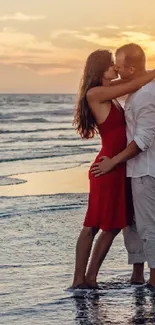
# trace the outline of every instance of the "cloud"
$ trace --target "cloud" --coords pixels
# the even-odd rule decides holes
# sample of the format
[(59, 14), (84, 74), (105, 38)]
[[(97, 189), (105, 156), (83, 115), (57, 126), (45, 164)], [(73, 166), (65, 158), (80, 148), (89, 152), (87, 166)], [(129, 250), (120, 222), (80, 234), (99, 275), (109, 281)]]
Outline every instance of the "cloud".
[(123, 36), (128, 37), (126, 38), (130, 41), (128, 42), (137, 42), (144, 43), (150, 41), (151, 36), (147, 34), (142, 32), (130, 31), (125, 31), (121, 33)]
[(121, 29), (117, 26), (113, 25), (106, 25), (105, 27), (109, 29), (113, 29), (116, 30)]
[(25, 22), (23, 21), (39, 20), (42, 20), (46, 18), (47, 17), (40, 15), (42, 16), (32, 15), (28, 15), (18, 12), (19, 13), (15, 13), (11, 15), (5, 15), (0, 17), (0, 21), (7, 21), (12, 20), (21, 21)]
[(58, 46), (67, 46), (72, 49), (77, 45), (81, 50), (83, 46), (84, 53), (89, 54), (92, 49), (93, 50), (99, 48), (106, 48), (114, 51), (120, 46), (124, 44), (132, 42), (137, 43), (146, 51), (148, 62), (150, 64), (155, 61), (155, 57), (153, 61), (153, 55), (155, 51), (155, 37), (153, 31), (148, 28), (132, 25), (125, 26), (123, 31), (117, 26), (110, 25), (106, 25), (102, 27), (86, 27), (80, 30), (60, 30), (54, 31), (51, 35), (52, 43)]
[(33, 34), (29, 33), (20, 32), (16, 30), (5, 27), (0, 33), (0, 63), (4, 65), (10, 65), (30, 70), (35, 74), (44, 75), (66, 74), (74, 71), (79, 72), (82, 68), (87, 56), (94, 50), (98, 48), (106, 48), (113, 51), (120, 46), (126, 43), (133, 42), (140, 44), (144, 49), (148, 58), (149, 65), (152, 65), (154, 61), (153, 56), (155, 49), (155, 39), (151, 32), (133, 31), (135, 30), (127, 27), (122, 31), (116, 28), (108, 28), (104, 25), (103, 28), (95, 28), (87, 27), (80, 30), (53, 30), (49, 36), (45, 39), (40, 39)]
[(20, 63), (16, 66), (21, 67), (23, 67), (29, 70), (33, 71), (39, 75), (51, 75), (66, 74), (71, 72), (75, 70), (76, 66), (76, 62), (73, 68), (73, 64), (72, 66), (68, 67), (64, 64), (53, 63), (51, 64), (47, 63), (43, 64), (27, 63)]
[(89, 31), (102, 31), (106, 29), (111, 29), (118, 30), (121, 28), (115, 25), (104, 25), (102, 26), (89, 26), (88, 28), (88, 26), (84, 28), (84, 30)]
[[(60, 46), (64, 48), (67, 47), (73, 49), (78, 48), (84, 51), (89, 51), (89, 52), (94, 49), (94, 46), (102, 47), (107, 48), (111, 48), (112, 44), (112, 40), (114, 40), (114, 38), (118, 39), (120, 33), (112, 28), (108, 28), (105, 26), (101, 27), (87, 27), (82, 30), (56, 30), (52, 31), (51, 36), (52, 43), (57, 46)], [(117, 44), (117, 40), (116, 41)]]
[(51, 38), (54, 39), (58, 38), (60, 36), (67, 36), (65, 35), (70, 36), (70, 35), (73, 36), (71, 35), (75, 36), (78, 35), (79, 31), (78, 33), (78, 30), (70, 30), (64, 29), (62, 30), (53, 30), (51, 33)]
[(68, 50), (68, 48), (64, 49), (56, 46), (52, 43), (50, 38), (47, 38), (47, 40), (39, 40), (35, 35), (28, 33), (23, 33), (16, 31), (11, 30), (5, 27), (1, 33), (0, 31), (0, 63), (7, 65), (11, 65), (31, 70), (35, 73), (44, 75), (53, 74), (68, 73), (72, 71), (79, 70), (82, 66), (84, 58), (84, 53), (76, 48), (73, 52)]
[(127, 29), (134, 29), (138, 26), (134, 25), (129, 25), (128, 24)]

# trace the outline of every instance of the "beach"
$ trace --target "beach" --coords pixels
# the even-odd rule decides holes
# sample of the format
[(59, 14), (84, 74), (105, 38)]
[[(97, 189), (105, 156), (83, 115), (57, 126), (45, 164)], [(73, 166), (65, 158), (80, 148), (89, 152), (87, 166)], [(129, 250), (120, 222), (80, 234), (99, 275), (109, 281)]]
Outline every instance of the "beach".
[[(30, 325), (89, 325), (116, 324), (120, 325), (139, 324), (155, 324), (155, 302), (154, 293), (148, 290), (145, 285), (137, 286), (131, 286), (129, 281), (133, 267), (127, 263), (127, 253), (124, 245), (122, 232), (117, 236), (101, 268), (98, 279), (100, 290), (70, 290), (74, 271), (75, 249), (76, 243), (86, 212), (89, 188), (88, 171), (90, 166), (100, 149), (101, 145), (99, 137), (86, 141), (81, 140), (72, 127), (74, 95), (60, 95), (3, 95), (0, 99), (1, 138), (0, 151), (0, 200), (1, 204), (0, 215), (1, 242), (0, 253), (0, 324), (5, 325), (15, 324)], [(148, 279), (148, 269), (146, 264), (145, 269), (145, 278)]]
[(57, 171), (40, 172), (34, 173), (14, 175), (9, 177), (11, 183), (11, 179), (15, 179), (16, 183), (21, 180), (21, 183), (7, 186), (0, 186), (0, 196), (6, 196), (4, 197), (15, 196), (19, 196), (42, 195), (58, 194), (67, 193), (88, 193), (89, 188), (88, 177), (88, 167), (82, 168), (74, 168)]

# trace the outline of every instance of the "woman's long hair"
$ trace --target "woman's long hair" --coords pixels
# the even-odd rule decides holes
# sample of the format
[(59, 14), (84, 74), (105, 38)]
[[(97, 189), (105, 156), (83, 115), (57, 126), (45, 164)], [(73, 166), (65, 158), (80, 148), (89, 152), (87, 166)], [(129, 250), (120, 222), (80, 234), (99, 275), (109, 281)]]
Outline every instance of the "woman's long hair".
[(75, 128), (82, 138), (93, 138), (96, 133), (98, 133), (97, 125), (94, 117), (88, 104), (86, 95), (87, 95), (88, 90), (94, 87), (102, 86), (102, 82), (104, 73), (110, 67), (112, 60), (112, 53), (107, 50), (98, 50), (91, 53), (87, 59), (83, 75), (80, 86), (79, 94), (77, 104), (75, 108), (75, 112), (73, 124)]

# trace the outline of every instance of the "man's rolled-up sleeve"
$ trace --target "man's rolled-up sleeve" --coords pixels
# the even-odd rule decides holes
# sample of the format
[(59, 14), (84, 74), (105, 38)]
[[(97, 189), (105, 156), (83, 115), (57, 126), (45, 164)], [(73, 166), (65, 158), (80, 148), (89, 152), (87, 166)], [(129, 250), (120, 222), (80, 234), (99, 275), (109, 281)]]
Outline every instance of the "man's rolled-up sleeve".
[(135, 111), (135, 115), (136, 125), (134, 135), (134, 140), (139, 148), (143, 151), (147, 150), (152, 144), (154, 140), (155, 136), (155, 95), (154, 95), (149, 92), (143, 91), (140, 95), (139, 101)]

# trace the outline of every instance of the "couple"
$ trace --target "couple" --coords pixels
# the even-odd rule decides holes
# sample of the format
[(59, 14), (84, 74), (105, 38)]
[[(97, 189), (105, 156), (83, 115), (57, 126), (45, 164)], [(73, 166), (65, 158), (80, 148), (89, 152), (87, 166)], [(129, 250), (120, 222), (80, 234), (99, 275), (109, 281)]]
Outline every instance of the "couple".
[[(83, 226), (76, 245), (76, 259), (74, 277), (72, 288), (97, 288), (97, 277), (100, 267), (110, 248), (115, 237), (123, 229), (125, 245), (128, 251), (129, 263), (133, 265), (132, 283), (144, 283), (144, 262), (147, 261), (150, 271), (149, 285), (155, 288), (155, 80), (155, 71), (147, 72), (145, 68), (145, 54), (142, 48), (136, 44), (128, 44), (119, 48), (116, 52), (116, 65), (111, 54), (108, 50), (98, 50), (90, 54), (86, 62), (78, 101), (75, 114), (74, 124), (81, 137), (88, 139), (99, 133), (102, 141), (102, 147), (89, 171), (90, 189), (88, 207)], [(125, 113), (115, 98), (128, 94), (125, 105)], [(96, 241), (89, 264), (88, 263), (94, 238), (99, 230), (102, 230)], [(115, 80), (120, 74), (121, 79)], [(126, 173), (126, 161), (127, 163), (127, 176)]]

